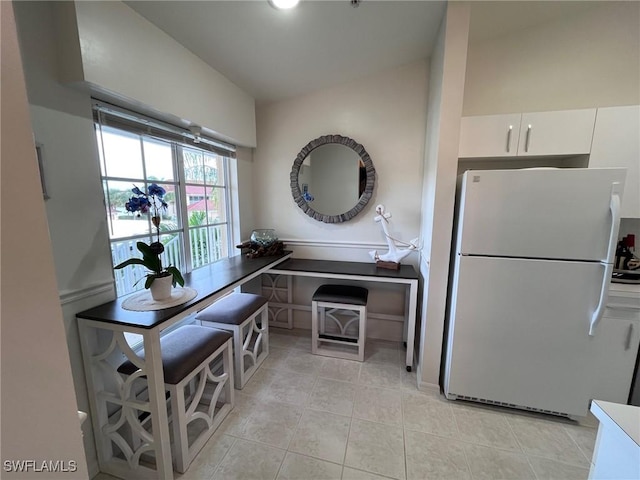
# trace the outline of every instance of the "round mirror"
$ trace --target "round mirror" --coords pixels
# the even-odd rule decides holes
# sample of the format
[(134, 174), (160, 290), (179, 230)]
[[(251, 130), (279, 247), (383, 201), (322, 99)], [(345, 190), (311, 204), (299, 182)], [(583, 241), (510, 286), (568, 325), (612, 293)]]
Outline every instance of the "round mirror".
[(326, 223), (338, 223), (347, 221), (353, 218), (365, 207), (372, 195), (375, 181), (375, 170), (372, 162), (364, 147), (350, 138), (337, 135), (326, 135), (313, 140), (303, 147), (295, 159), (290, 177), (292, 194), (295, 202), (308, 216)]

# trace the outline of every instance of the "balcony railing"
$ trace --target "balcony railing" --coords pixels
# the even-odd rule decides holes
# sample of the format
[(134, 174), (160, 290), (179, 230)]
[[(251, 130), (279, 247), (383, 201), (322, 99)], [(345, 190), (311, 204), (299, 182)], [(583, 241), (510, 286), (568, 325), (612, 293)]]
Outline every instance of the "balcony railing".
[[(191, 268), (196, 269), (216, 261), (227, 256), (227, 250), (222, 233), (218, 228), (204, 228), (189, 229)], [(148, 272), (143, 266), (135, 265), (114, 271), (117, 295), (121, 296), (144, 288), (144, 279)], [(183, 262), (182, 245), (178, 234), (164, 242), (164, 251), (161, 256), (163, 266), (175, 265), (182, 273), (186, 272)], [(135, 256), (140, 257), (140, 253), (135, 246), (139, 239), (128, 239), (130, 240), (116, 241), (111, 243), (112, 258), (115, 265)]]

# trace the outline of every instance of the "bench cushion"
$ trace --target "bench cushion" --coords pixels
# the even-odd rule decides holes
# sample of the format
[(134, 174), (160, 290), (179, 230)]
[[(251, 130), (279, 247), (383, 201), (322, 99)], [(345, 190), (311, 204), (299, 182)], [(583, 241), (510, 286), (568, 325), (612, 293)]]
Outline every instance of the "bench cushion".
[[(231, 332), (195, 325), (185, 325), (162, 337), (160, 341), (164, 375), (166, 384), (176, 385), (203, 362), (232, 336)], [(118, 368), (118, 372), (129, 376), (139, 369), (130, 361), (126, 361)], [(144, 350), (138, 354), (141, 358), (145, 359)]]
[(312, 298), (313, 301), (336, 303), (342, 303), (363, 306), (367, 304), (368, 294), (368, 290), (365, 288), (355, 286), (335, 285), (321, 285), (315, 292)]
[(228, 324), (233, 325), (240, 325), (265, 304), (267, 303), (267, 299), (259, 295), (247, 293), (234, 293), (223, 298), (217, 301), (197, 314), (196, 318), (197, 320)]

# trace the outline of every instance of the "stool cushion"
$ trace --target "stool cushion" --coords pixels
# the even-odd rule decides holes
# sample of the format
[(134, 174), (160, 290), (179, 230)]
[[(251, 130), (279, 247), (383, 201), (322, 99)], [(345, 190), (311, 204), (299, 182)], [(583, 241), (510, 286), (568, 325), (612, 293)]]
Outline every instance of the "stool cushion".
[(367, 304), (368, 294), (368, 290), (365, 288), (355, 286), (335, 285), (322, 285), (314, 292), (312, 299), (314, 301), (336, 303), (342, 303), (363, 306)]
[[(201, 364), (216, 350), (232, 337), (231, 332), (195, 325), (185, 325), (171, 332), (160, 339), (165, 384), (176, 385)], [(130, 361), (126, 361), (118, 368), (118, 372), (129, 376), (139, 369)], [(144, 359), (144, 350), (137, 354)]]
[(265, 304), (267, 303), (267, 299), (259, 295), (247, 293), (234, 293), (223, 298), (217, 301), (197, 314), (196, 318), (197, 320), (228, 324), (233, 325), (240, 325)]

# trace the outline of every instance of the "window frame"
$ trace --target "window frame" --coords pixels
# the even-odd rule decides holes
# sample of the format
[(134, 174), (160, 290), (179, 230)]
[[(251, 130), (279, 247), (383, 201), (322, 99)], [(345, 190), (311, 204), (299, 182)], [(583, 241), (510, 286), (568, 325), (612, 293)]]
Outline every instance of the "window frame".
[[(235, 158), (235, 147), (213, 140), (215, 145), (224, 145), (229, 149), (212, 148), (203, 148), (200, 144), (202, 137), (192, 138), (192, 142), (179, 140), (175, 135), (179, 128), (169, 125), (170, 139), (158, 134), (158, 128), (152, 131), (148, 128), (149, 123), (165, 128), (167, 124), (126, 111), (128, 116), (124, 128), (119, 123), (119, 117), (112, 122), (111, 109), (105, 119), (102, 102), (95, 102), (94, 107), (94, 132), (100, 155), (100, 177), (105, 203), (105, 213), (107, 217), (111, 215), (109, 189), (109, 182), (127, 182), (145, 189), (152, 183), (173, 186), (175, 194), (175, 211), (177, 228), (160, 232), (160, 236), (175, 234), (179, 235), (181, 264), (179, 267), (183, 274), (204, 267), (224, 258), (233, 256), (234, 237), (237, 229), (236, 220), (232, 215), (234, 198), (232, 194), (233, 189), (232, 164)], [(224, 222), (210, 222), (207, 213), (205, 217), (206, 223), (202, 226), (190, 227), (189, 222), (187, 187), (191, 183), (186, 180), (184, 169), (184, 149), (197, 150), (201, 155), (217, 156), (216, 162), (219, 162), (222, 185), (210, 185), (203, 182), (202, 186), (205, 190), (205, 199), (213, 196), (207, 195), (208, 189), (217, 189), (220, 193), (224, 207)], [(140, 156), (142, 164), (142, 179), (130, 177), (113, 177), (109, 175), (102, 131), (105, 127), (119, 134), (135, 137), (141, 149)], [(223, 251), (226, 255), (193, 268), (191, 231), (200, 228), (205, 228), (209, 239), (213, 229), (221, 228), (225, 237)], [(158, 141), (167, 143), (170, 147), (171, 161), (174, 176), (172, 180), (154, 180), (148, 178), (145, 154), (145, 141)], [(153, 240), (154, 233), (149, 215), (147, 215), (148, 232), (112, 238), (113, 230), (112, 220), (107, 218), (109, 225), (109, 242), (112, 263), (115, 267), (114, 244), (120, 243)], [(131, 289), (130, 285), (123, 284), (114, 276), (117, 296), (127, 295), (142, 290), (143, 281)], [(212, 245), (207, 242), (207, 258), (211, 259)], [(189, 138), (189, 133), (183, 132), (185, 140)], [(138, 120), (138, 129), (132, 119)]]

